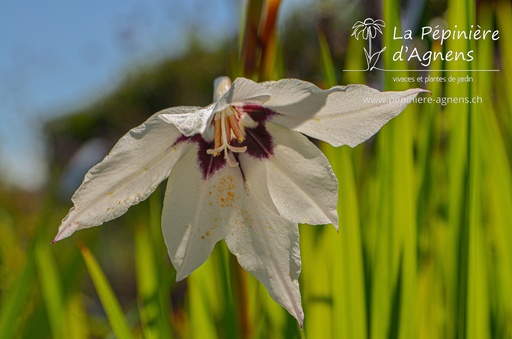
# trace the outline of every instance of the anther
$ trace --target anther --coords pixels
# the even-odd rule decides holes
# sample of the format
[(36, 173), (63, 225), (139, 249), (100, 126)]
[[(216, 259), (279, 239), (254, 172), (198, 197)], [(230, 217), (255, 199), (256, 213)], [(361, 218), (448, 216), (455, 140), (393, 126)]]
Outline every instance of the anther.
[(235, 167), (239, 164), (232, 153), (242, 153), (247, 150), (247, 146), (235, 146), (230, 144), (231, 140), (235, 138), (241, 143), (245, 138), (245, 134), (240, 125), (239, 116), (239, 112), (234, 109), (226, 110), (216, 113), (214, 120), (214, 148), (206, 151), (209, 155), (218, 156), (222, 152), (224, 152), (224, 157), (230, 166)]
[(215, 119), (214, 122), (214, 148), (216, 149), (220, 147), (221, 147), (222, 143), (221, 136), (222, 138), (221, 128), (222, 128), (220, 119)]
[(238, 141), (242, 142), (245, 138), (244, 134), (240, 128), (236, 117), (233, 113), (233, 115), (228, 115), (228, 118), (229, 124)]

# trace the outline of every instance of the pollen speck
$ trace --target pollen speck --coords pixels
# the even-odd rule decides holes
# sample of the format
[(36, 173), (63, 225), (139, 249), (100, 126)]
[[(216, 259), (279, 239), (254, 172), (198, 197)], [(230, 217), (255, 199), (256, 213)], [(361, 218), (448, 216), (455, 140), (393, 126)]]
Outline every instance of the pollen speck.
[(229, 176), (226, 176), (219, 179), (217, 183), (213, 185), (214, 193), (212, 192), (209, 194), (215, 195), (215, 199), (213, 199), (219, 207), (235, 207), (235, 186), (233, 177)]

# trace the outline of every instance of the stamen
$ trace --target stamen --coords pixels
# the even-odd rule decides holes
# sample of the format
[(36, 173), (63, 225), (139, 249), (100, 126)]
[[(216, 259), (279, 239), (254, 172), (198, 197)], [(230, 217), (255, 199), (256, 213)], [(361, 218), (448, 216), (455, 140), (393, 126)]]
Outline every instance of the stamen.
[(232, 153), (226, 150), (225, 151), (225, 158), (227, 163), (232, 167), (237, 167), (238, 165), (238, 163), (234, 158)]
[(221, 127), (222, 137), (222, 143), (225, 147), (229, 142), (229, 140), (228, 142), (227, 137), (229, 130), (229, 124), (226, 124), (226, 114), (224, 110), (217, 114), (220, 114)]
[(225, 130), (225, 134), (223, 134), (223, 138), (226, 144), (229, 144), (229, 142), (231, 139), (231, 127), (229, 121), (226, 121), (225, 117), (225, 113), (224, 116), (223, 121)]
[(228, 144), (227, 147), (230, 150), (235, 153), (242, 153), (246, 151), (247, 150), (247, 146), (239, 147), (233, 146)]
[(221, 152), (226, 148), (222, 145), (223, 146), (217, 147), (219, 148), (209, 149), (205, 152), (208, 152), (206, 153), (214, 156), (218, 156), (220, 153)]
[[(229, 165), (233, 167), (239, 166), (233, 154), (234, 153), (241, 153), (246, 152), (248, 146), (235, 146), (230, 144), (231, 140), (235, 138), (241, 143), (245, 138), (245, 134), (243, 129), (240, 125), (239, 116), (240, 112), (234, 109), (229, 110), (224, 110), (216, 114), (214, 118), (214, 148), (206, 151), (209, 155), (217, 156), (222, 152), (224, 152), (224, 157)], [(249, 124), (254, 121), (250, 119)]]
[(243, 130), (245, 130), (245, 128), (255, 128), (258, 124), (259, 123), (255, 122), (249, 114), (245, 114), (239, 107), (231, 106), (232, 110), (235, 111), (240, 118), (238, 122), (238, 126)]
[(221, 147), (222, 143), (221, 136), (221, 123), (220, 119), (215, 119), (214, 122), (214, 148), (216, 149), (220, 147)]
[(245, 135), (244, 134), (240, 128), (236, 117), (233, 113), (232, 115), (228, 115), (228, 118), (229, 124), (238, 141), (241, 142), (245, 139)]

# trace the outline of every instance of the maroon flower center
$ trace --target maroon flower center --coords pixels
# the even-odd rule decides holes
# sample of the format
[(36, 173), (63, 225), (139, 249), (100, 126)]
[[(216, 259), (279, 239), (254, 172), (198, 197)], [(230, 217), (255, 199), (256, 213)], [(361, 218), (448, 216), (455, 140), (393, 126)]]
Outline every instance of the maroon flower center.
[(201, 171), (203, 179), (206, 180), (226, 165), (234, 167), (238, 166), (239, 157), (238, 154), (245, 153), (250, 156), (259, 159), (267, 159), (273, 155), (273, 144), (272, 137), (264, 125), (276, 112), (268, 108), (254, 104), (245, 104), (238, 106), (231, 106), (220, 112), (217, 112), (212, 122), (214, 133), (214, 139), (209, 142), (203, 139), (200, 134), (189, 137), (182, 137), (176, 143), (184, 141), (189, 141), (196, 142), (198, 146), (197, 156), (198, 160), (198, 165)]

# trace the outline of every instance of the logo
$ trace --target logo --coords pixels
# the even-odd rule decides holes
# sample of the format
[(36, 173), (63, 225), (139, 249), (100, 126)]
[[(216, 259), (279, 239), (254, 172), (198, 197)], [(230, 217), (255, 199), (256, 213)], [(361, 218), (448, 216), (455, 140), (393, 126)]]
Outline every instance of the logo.
[[(482, 72), (491, 72), (500, 71), (497, 69), (476, 69), (469, 66), (465, 69), (428, 69), (433, 61), (437, 60), (442, 61), (445, 66), (451, 62), (456, 61), (474, 62), (477, 56), (474, 50), (449, 50), (446, 46), (446, 42), (458, 40), (472, 40), (476, 41), (481, 40), (492, 40), (497, 41), (500, 37), (500, 32), (496, 29), (484, 29), (479, 25), (472, 25), (467, 29), (460, 29), (456, 24), (452, 28), (436, 26), (422, 26), (416, 34), (411, 30), (406, 30), (402, 32), (396, 27), (392, 27), (393, 40), (402, 40), (402, 46), (397, 50), (391, 50), (385, 46), (379, 50), (374, 51), (375, 45), (374, 41), (378, 34), (383, 35), (383, 31), (387, 24), (381, 19), (366, 18), (362, 21), (357, 21), (352, 27), (352, 32), (351, 36), (358, 40), (361, 39), (368, 41), (368, 47), (363, 47), (367, 68), (358, 70), (344, 69), (344, 71), (414, 71), (421, 72), (438, 71), (461, 72), (475, 71)], [(379, 59), (383, 53), (391, 53), (393, 62), (405, 61), (411, 64), (419, 65), (420, 69), (386, 69), (377, 67)], [(430, 50), (424, 51), (411, 43), (414, 39), (427, 42), (423, 46), (428, 46), (432, 42), (438, 43), (442, 48), (434, 52)]]
[(352, 26), (353, 31), (352, 36), (359, 40), (359, 36), (360, 37), (365, 40), (368, 40), (368, 50), (364, 47), (363, 47), (365, 54), (367, 65), (366, 71), (370, 71), (376, 68), (375, 64), (376, 65), (379, 59), (381, 54), (386, 48), (386, 46), (380, 50), (376, 52), (372, 53), (372, 39), (376, 39), (377, 33), (383, 34), (382, 29), (385, 25), (384, 21), (379, 19), (374, 21), (372, 18), (367, 18), (363, 21), (358, 21)]

